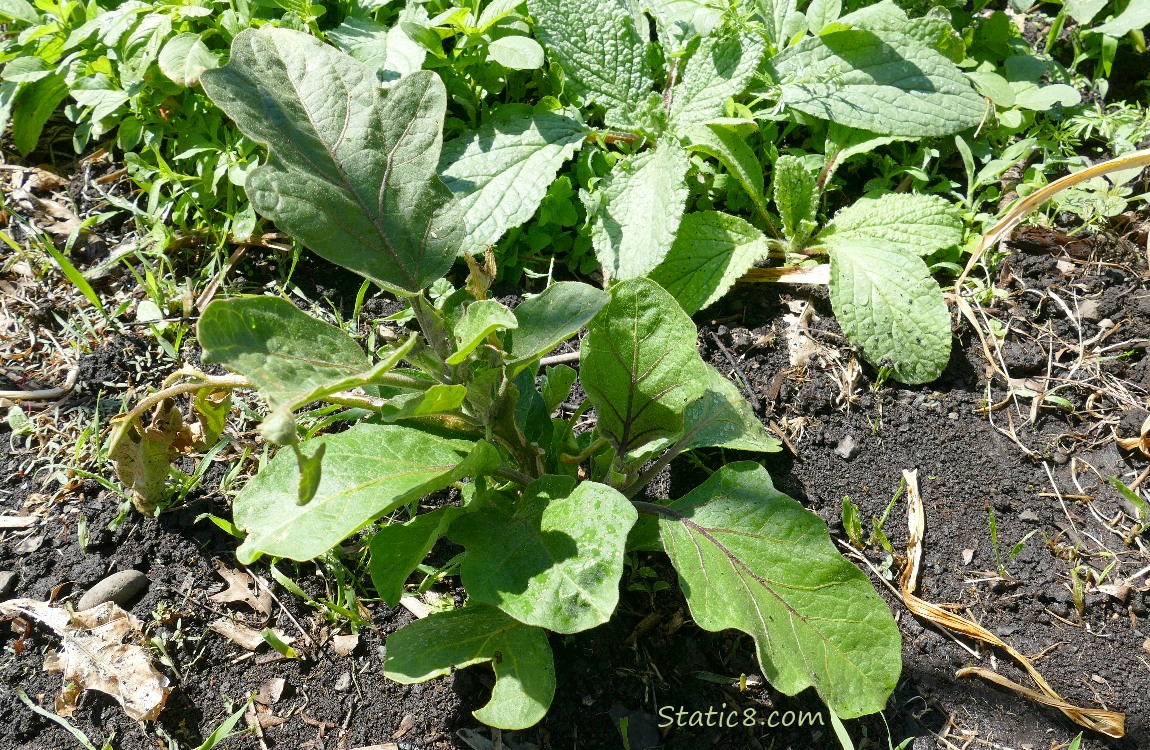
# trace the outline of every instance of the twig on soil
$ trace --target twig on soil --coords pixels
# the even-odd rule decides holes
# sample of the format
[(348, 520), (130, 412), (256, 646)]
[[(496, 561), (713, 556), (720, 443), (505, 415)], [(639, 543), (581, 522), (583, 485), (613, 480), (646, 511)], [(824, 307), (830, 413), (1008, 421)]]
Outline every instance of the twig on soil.
[(759, 413), (762, 411), (762, 405), (755, 394), (751, 382), (733, 355), (722, 342), (716, 333), (712, 331), (709, 336), (723, 354), (733, 370), (738, 376), (754, 412)]
[(8, 399), (14, 401), (48, 401), (61, 398), (69, 393), (74, 387), (79, 375), (79, 368), (78, 364), (69, 370), (64, 383), (61, 387), (29, 391), (17, 390), (6, 390), (0, 391), (0, 399)]

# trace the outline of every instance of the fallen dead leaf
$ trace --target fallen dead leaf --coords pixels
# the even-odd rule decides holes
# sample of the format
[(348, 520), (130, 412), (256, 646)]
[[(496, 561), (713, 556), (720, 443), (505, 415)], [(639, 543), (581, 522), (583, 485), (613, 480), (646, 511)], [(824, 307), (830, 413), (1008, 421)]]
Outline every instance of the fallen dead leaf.
[(259, 703), (268, 706), (275, 704), (280, 700), (287, 684), (283, 678), (269, 678), (262, 683), (255, 700)]
[(236, 644), (250, 651), (254, 651), (266, 643), (260, 631), (249, 627), (229, 618), (220, 618), (210, 623), (209, 628)]
[(1127, 438), (1119, 437), (1116, 432), (1114, 435), (1116, 442), (1121, 449), (1131, 451), (1137, 449), (1146, 457), (1150, 457), (1150, 417), (1146, 418), (1141, 427), (1139, 436)]
[(270, 616), (272, 609), (272, 600), (271, 595), (266, 586), (260, 586), (254, 577), (246, 572), (231, 569), (217, 559), (217, 570), (219, 574), (229, 585), (227, 589), (209, 597), (212, 602), (225, 603), (243, 602), (265, 617)]
[(392, 739), (400, 739), (414, 727), (414, 717), (409, 713), (403, 716), (399, 727), (396, 732), (392, 735)]
[(345, 657), (350, 656), (358, 645), (359, 639), (359, 634), (342, 634), (333, 636), (331, 640), (333, 650), (340, 656)]
[(915, 471), (903, 471), (907, 490), (909, 535), (907, 547), (908, 562), (904, 569), (900, 580), (903, 602), (913, 614), (947, 630), (996, 646), (1006, 652), (1029, 673), (1041, 692), (1019, 685), (993, 671), (978, 667), (968, 667), (956, 671), (957, 678), (976, 674), (1042, 704), (1058, 709), (1072, 721), (1084, 727), (1111, 737), (1120, 738), (1124, 736), (1125, 713), (1106, 710), (1077, 707), (1065, 701), (1048, 683), (1028, 659), (1012, 647), (984, 628), (968, 619), (919, 598), (914, 594), (921, 562), (924, 533), (924, 509)]
[(127, 642), (142, 639), (141, 624), (136, 618), (110, 601), (90, 609), (75, 613), (32, 599), (13, 599), (0, 604), (0, 611), (7, 615), (26, 615), (48, 626), (62, 639), (63, 648), (49, 656), (45, 663), (46, 672), (63, 672), (65, 688), (56, 701), (56, 712), (62, 716), (70, 716), (82, 691), (88, 688), (109, 694), (119, 702), (128, 716), (135, 720), (155, 720), (164, 707), (169, 691), (169, 680), (153, 666), (150, 655), (142, 646)]

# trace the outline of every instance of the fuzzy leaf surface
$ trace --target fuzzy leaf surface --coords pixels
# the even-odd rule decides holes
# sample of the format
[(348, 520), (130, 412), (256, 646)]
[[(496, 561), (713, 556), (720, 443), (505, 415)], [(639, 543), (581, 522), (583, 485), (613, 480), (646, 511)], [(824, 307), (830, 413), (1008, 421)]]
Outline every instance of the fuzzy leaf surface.
[(234, 40), (228, 65), (202, 74), (201, 81), (210, 98), (234, 120), (242, 132), (270, 148), (269, 161), (249, 175), (246, 188), (255, 208), (319, 254), (397, 293), (414, 293), (444, 275), (456, 256), (462, 232), (458, 207), (437, 174), (447, 96), (441, 80), (432, 72), (415, 72), (396, 83), (385, 100), (373, 69), (309, 35), (269, 25), (241, 32)]
[(535, 22), (536, 35), (551, 56), (563, 68), (568, 85), (587, 102), (605, 106), (607, 126), (624, 127), (633, 124), (643, 104), (647, 101), (654, 85), (645, 63), (645, 44), (636, 27), (630, 4), (625, 0), (603, 0), (593, 3), (576, 0), (528, 0), (528, 9)]
[(499, 608), (519, 621), (562, 633), (576, 633), (607, 622), (617, 607), (626, 536), (638, 517), (633, 505), (616, 489), (592, 482), (579, 483), (572, 477), (546, 476), (532, 483), (510, 513), (492, 504), (459, 519), (450, 527), (450, 537), (467, 548), (460, 576), (471, 597)]
[(717, 159), (730, 174), (735, 177), (751, 199), (760, 205), (765, 205), (764, 192), (764, 179), (761, 165), (758, 158), (747, 144), (745, 139), (732, 129), (726, 126), (712, 123), (705, 125), (697, 125), (685, 130), (684, 135), (688, 139), (687, 150), (704, 153)]
[(773, 189), (773, 197), (781, 219), (785, 236), (800, 243), (807, 238), (814, 229), (819, 201), (819, 192), (815, 178), (807, 169), (799, 158), (791, 155), (784, 155), (777, 159), (774, 166)]
[(693, 125), (703, 124), (723, 116), (725, 100), (743, 92), (756, 72), (766, 49), (759, 39), (749, 34), (707, 36), (687, 62), (682, 74), (682, 82), (672, 90), (671, 127), (677, 132)]
[(582, 194), (592, 225), (592, 242), (596, 256), (605, 274), (611, 279), (627, 279), (646, 275), (661, 262), (672, 245), (682, 217), (688, 193), (685, 179), (689, 165), (688, 156), (677, 143), (665, 139), (656, 148), (619, 161), (595, 194)]
[(313, 455), (320, 445), (326, 445), (321, 479), (314, 498), (304, 506), (296, 504), (299, 469), (292, 451), (282, 450), (241, 491), (235, 500), (234, 521), (250, 534), (236, 553), (241, 562), (252, 563), (261, 553), (303, 561), (319, 556), (363, 526), (403, 504), (441, 488), (467, 474), (484, 472), (498, 458), (496, 450), (487, 444), (443, 439), (422, 431), (402, 426), (360, 423), (339, 434), (314, 438), (299, 446)]
[(651, 272), (650, 278), (660, 284), (676, 298), (689, 315), (712, 304), (726, 294), (740, 277), (759, 260), (765, 258), (769, 251), (769, 245), (762, 233), (743, 219), (717, 211), (700, 211), (687, 214), (684, 218), (673, 246), (661, 264)]
[(834, 245), (831, 249), (829, 292), (834, 313), (848, 339), (862, 350), (864, 356), (873, 366), (889, 363), (897, 380), (910, 384), (930, 382), (940, 375), (949, 360), (951, 348), (951, 320), (940, 288), (923, 260), (888, 243), (859, 241)]
[(781, 87), (781, 104), (823, 119), (881, 134), (907, 136), (935, 136), (951, 134), (980, 123), (987, 106), (958, 68), (947, 57), (896, 31), (846, 29), (806, 38), (769, 61), (769, 71)]
[(912, 194), (888, 194), (877, 198), (863, 198), (837, 212), (834, 218), (819, 234), (815, 241), (832, 246), (859, 241), (887, 242), (908, 253), (925, 257), (936, 251), (958, 245), (963, 239), (963, 224), (961, 214), (957, 207), (939, 196)]
[(463, 251), (475, 254), (500, 240), (508, 230), (520, 226), (535, 214), (558, 170), (578, 150), (589, 131), (584, 124), (563, 114), (542, 111), (536, 112), (524, 105), (509, 105), (501, 108), (476, 132), (462, 136), (445, 144), (440, 163), (442, 179), (456, 196), (464, 213), (466, 232)]
[(697, 329), (672, 296), (654, 281), (640, 278), (621, 282), (612, 289), (612, 300), (592, 322), (581, 344), (580, 379), (598, 415), (597, 431), (612, 442), (620, 457), (656, 439), (676, 436), (682, 430), (685, 407), (702, 393), (707, 370), (696, 348)]
[(753, 637), (764, 675), (778, 691), (792, 696), (811, 685), (839, 717), (850, 718), (883, 710), (901, 670), (900, 635), (886, 604), (877, 594), (866, 576), (837, 553), (823, 521), (792, 499), (774, 489), (768, 473), (755, 463), (741, 462), (724, 466), (694, 491), (670, 505), (682, 518), (659, 517), (660, 538), (677, 571), (695, 623), (707, 631), (738, 629)]
[(544, 629), (519, 623), (496, 607), (475, 603), (460, 609), (437, 613), (410, 623), (388, 637), (384, 673), (389, 679), (406, 684), (421, 682), (451, 673), (451, 669), (491, 661), (497, 678), (489, 703), (472, 713), (485, 724), (507, 730), (523, 729), (534, 725), (544, 717), (553, 699), (556, 686), (553, 655)]

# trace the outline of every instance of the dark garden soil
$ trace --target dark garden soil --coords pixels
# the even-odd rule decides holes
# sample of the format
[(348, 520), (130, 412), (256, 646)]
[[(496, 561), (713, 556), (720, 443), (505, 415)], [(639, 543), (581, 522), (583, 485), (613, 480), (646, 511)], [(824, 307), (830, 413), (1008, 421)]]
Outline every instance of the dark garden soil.
[[(1072, 239), (1047, 230), (1021, 229), (995, 283), (1005, 293), (972, 310), (986, 341), (958, 316), (952, 361), (938, 382), (918, 387), (876, 382), (876, 371), (853, 359), (821, 289), (747, 285), (698, 317), (700, 350), (753, 397), (758, 413), (794, 447), (765, 460), (776, 485), (824, 519), (844, 551), (849, 545), (841, 520), (844, 495), (858, 504), (868, 537), (899, 490), (903, 470), (917, 470), (927, 514), (920, 597), (950, 605), (1033, 658), (1048, 682), (1071, 704), (1126, 712), (1127, 738), (1115, 741), (1087, 731), (1082, 748), (1150, 748), (1150, 550), (1133, 529), (1136, 513), (1107, 482), (1114, 475), (1129, 485), (1146, 480), (1147, 456), (1119, 449), (1114, 437), (1138, 437), (1150, 389), (1150, 282), (1146, 253), (1147, 216), (1132, 215), (1104, 232)], [(676, 585), (652, 595), (628, 586), (650, 580), (626, 572), (620, 609), (608, 625), (571, 637), (552, 637), (559, 686), (550, 713), (537, 728), (495, 737), (469, 714), (485, 702), (493, 680), (489, 667), (473, 668), (420, 685), (402, 686), (382, 678), (386, 636), (414, 618), (408, 610), (365, 601), (356, 644), (343, 638), (352, 628), (275, 584), (265, 563), (251, 568), (277, 595), (269, 617), (242, 603), (209, 599), (227, 587), (218, 569), (236, 569), (236, 540), (199, 515), (230, 517), (227, 496), (218, 489), (244, 446), (256, 445), (251, 422), (232, 423), (233, 445), (205, 467), (201, 482), (158, 519), (120, 511), (120, 498), (96, 481), (65, 469), (91, 457), (71, 445), (100, 412), (100, 423), (176, 367), (143, 328), (106, 329), (79, 360), (77, 386), (64, 400), (22, 405), (37, 429), (30, 435), (0, 423), (0, 597), (72, 602), (110, 573), (134, 568), (148, 576), (148, 588), (130, 605), (173, 688), (157, 723), (137, 724), (107, 695), (85, 692), (70, 720), (97, 747), (108, 737), (116, 750), (195, 749), (231, 713), (256, 694), (245, 723), (256, 728), (218, 746), (239, 749), (522, 748), (838, 748), (826, 711), (812, 693), (781, 697), (764, 681), (748, 637), (733, 632), (707, 633), (694, 626)], [(864, 567), (893, 609), (903, 635), (903, 674), (884, 714), (846, 723), (858, 747), (885, 748), (912, 737), (910, 748), (1063, 748), (1080, 730), (1059, 713), (976, 678), (955, 678), (959, 667), (981, 665), (1026, 686), (1033, 683), (1003, 654), (950, 638), (912, 616), (871, 570)], [(61, 676), (43, 671), (45, 653), (60, 647), (57, 637), (42, 627), (9, 622), (0, 627), (0, 749), (33, 750), (80, 747), (76, 739), (20, 702), (17, 690), (48, 710), (61, 689)], [(34, 348), (31, 335), (68, 339), (56, 317), (29, 312), (53, 299), (62, 318), (81, 301), (74, 291), (55, 292), (25, 268), (0, 278), (0, 335), (5, 336), (0, 389), (47, 387), (64, 379), (67, 362), (14, 354)], [(359, 284), (314, 259), (293, 276), (306, 296), (350, 310)], [(208, 627), (225, 618), (283, 631), (304, 658), (287, 660), (266, 648), (249, 652)], [(906, 504), (902, 494), (881, 529), (894, 554), (876, 541), (861, 552), (877, 572), (897, 577), (906, 550)], [(673, 464), (655, 493), (677, 498), (726, 461), (752, 457), (715, 452)], [(280, 565), (316, 601), (339, 596), (330, 567)], [(255, 249), (239, 272), (253, 289), (266, 283), (278, 256)], [(639, 557), (672, 585), (675, 575), (664, 559)], [(394, 312), (395, 304), (380, 299), (367, 305), (368, 318)], [(998, 549), (989, 530), (993, 508)]]

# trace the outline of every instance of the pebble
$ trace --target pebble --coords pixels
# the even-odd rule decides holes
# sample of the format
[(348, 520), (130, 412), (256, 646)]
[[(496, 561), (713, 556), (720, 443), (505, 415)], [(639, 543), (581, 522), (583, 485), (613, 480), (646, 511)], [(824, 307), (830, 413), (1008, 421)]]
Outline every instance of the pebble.
[(834, 450), (837, 455), (844, 459), (849, 460), (855, 457), (861, 451), (861, 447), (856, 442), (852, 435), (847, 434), (840, 439)]
[(1027, 522), (1036, 522), (1039, 520), (1038, 516), (1036, 512), (1030, 509), (1026, 509), (1019, 514), (1019, 520)]
[(147, 588), (149, 581), (146, 575), (134, 569), (128, 569), (108, 576), (92, 587), (80, 600), (77, 606), (78, 611), (87, 610), (109, 601), (113, 602), (122, 607), (126, 606), (133, 598)]
[(339, 676), (334, 685), (334, 690), (341, 692), (349, 692), (352, 687), (352, 680), (350, 672), (345, 671)]
[(0, 571), (0, 596), (5, 596), (10, 593), (15, 586), (17, 576), (15, 572), (9, 571)]

